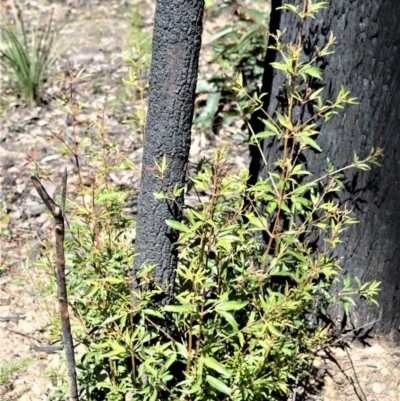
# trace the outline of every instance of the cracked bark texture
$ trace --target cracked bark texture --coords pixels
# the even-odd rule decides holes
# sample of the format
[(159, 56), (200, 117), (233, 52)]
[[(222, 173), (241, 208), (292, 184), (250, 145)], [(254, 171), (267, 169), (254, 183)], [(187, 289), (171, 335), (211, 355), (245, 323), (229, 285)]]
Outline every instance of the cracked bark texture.
[[(156, 265), (154, 277), (157, 282), (172, 291), (177, 261), (177, 253), (174, 244), (178, 238), (179, 233), (166, 225), (166, 219), (181, 220), (181, 213), (179, 207), (171, 201), (154, 199), (154, 193), (163, 190), (163, 185), (159, 179), (154, 177), (155, 160), (160, 164), (164, 154), (166, 155), (168, 166), (164, 178), (165, 185), (172, 190), (176, 184), (180, 188), (184, 185), (190, 147), (191, 129), (201, 41), (204, 0), (157, 0), (156, 7), (152, 48), (152, 60), (150, 74), (149, 103), (144, 141), (143, 162), (138, 206), (137, 229), (135, 249), (138, 254), (133, 265), (133, 289), (137, 288), (136, 274), (142, 265)], [(169, 302), (170, 296), (164, 295), (162, 302)], [(179, 197), (178, 202), (183, 205), (183, 197)]]
[[(373, 332), (400, 340), (400, 132), (400, 23), (400, 2), (387, 0), (330, 0), (323, 11), (318, 12), (316, 19), (307, 22), (303, 31), (304, 47), (307, 60), (312, 57), (316, 45), (320, 48), (327, 42), (328, 35), (332, 30), (337, 40), (334, 54), (321, 61), (320, 65), (324, 70), (324, 96), (329, 99), (335, 99), (342, 83), (361, 103), (356, 106), (347, 106), (343, 112), (321, 127), (319, 142), (323, 150), (322, 155), (308, 150), (305, 156), (310, 170), (316, 174), (324, 170), (327, 156), (339, 167), (352, 162), (354, 149), (362, 157), (366, 156), (373, 146), (385, 149), (381, 167), (368, 172), (353, 172), (347, 176), (348, 191), (340, 199), (354, 210), (354, 215), (360, 223), (349, 228), (343, 235), (343, 243), (336, 252), (341, 259), (344, 271), (365, 281), (378, 280), (382, 282), (382, 290), (378, 297), (380, 308), (363, 303), (350, 316), (356, 327), (381, 317)], [(284, 111), (283, 94), (279, 87), (283, 81), (283, 73), (272, 70), (268, 63), (280, 60), (275, 51), (268, 50), (265, 62), (265, 72), (263, 82), (263, 92), (269, 92), (264, 103), (271, 114), (276, 110)], [(286, 11), (274, 11), (281, 5), (283, 0), (272, 0), (271, 32), (285, 31), (282, 42), (294, 41), (298, 34), (298, 17)], [(267, 170), (262, 164), (259, 157), (254, 152), (251, 164), (252, 180), (266, 176)], [(275, 160), (279, 150), (278, 145), (271, 141), (263, 143), (263, 149), (269, 163)], [(283, 2), (302, 6), (302, 0), (289, 0)], [(262, 130), (258, 122), (253, 120), (256, 130)]]

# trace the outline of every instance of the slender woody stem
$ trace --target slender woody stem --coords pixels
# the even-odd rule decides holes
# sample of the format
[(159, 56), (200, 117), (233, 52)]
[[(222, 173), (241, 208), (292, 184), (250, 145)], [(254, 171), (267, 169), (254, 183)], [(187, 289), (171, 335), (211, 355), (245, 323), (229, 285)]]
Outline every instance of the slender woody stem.
[(70, 401), (79, 401), (77, 381), (75, 355), (69, 315), (68, 308), (67, 290), (66, 286), (65, 273), (64, 238), (65, 237), (64, 220), (66, 191), (67, 177), (67, 170), (65, 169), (63, 180), (61, 206), (58, 206), (51, 198), (37, 177), (33, 176), (31, 178), (33, 184), (41, 198), (54, 218), (55, 224), (56, 256), (57, 295), (59, 306), (59, 312), (61, 321), (63, 341), (64, 343), (67, 366), (67, 378), (69, 386), (69, 397)]

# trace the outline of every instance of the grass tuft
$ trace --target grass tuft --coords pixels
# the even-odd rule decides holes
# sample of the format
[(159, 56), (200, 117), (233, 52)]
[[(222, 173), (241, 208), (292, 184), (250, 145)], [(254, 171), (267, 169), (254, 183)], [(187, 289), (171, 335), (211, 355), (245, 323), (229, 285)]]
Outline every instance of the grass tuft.
[(17, 3), (13, 2), (13, 23), (1, 21), (0, 32), (1, 45), (0, 52), (0, 64), (5, 68), (6, 72), (15, 78), (18, 88), (29, 106), (35, 105), (40, 102), (41, 89), (44, 81), (46, 80), (48, 70), (54, 63), (61, 52), (54, 52), (55, 44), (57, 37), (57, 33), (53, 28), (53, 9), (49, 20), (46, 24), (41, 24), (41, 15), (39, 14), (38, 20), (35, 28), (30, 33), (26, 28), (22, 14), (21, 9)]

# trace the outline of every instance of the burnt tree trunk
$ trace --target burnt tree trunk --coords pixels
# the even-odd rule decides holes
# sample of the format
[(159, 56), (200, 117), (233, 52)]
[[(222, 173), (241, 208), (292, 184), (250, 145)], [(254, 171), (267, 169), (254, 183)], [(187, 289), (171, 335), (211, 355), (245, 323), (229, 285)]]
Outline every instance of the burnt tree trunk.
[[(177, 254), (174, 244), (178, 238), (178, 233), (166, 224), (166, 219), (181, 220), (181, 210), (173, 201), (154, 199), (154, 193), (168, 188), (172, 191), (175, 185), (180, 188), (184, 185), (190, 147), (191, 129), (201, 41), (204, 0), (157, 0), (156, 7), (152, 49), (152, 60), (150, 74), (149, 105), (144, 142), (143, 162), (138, 206), (137, 229), (135, 249), (138, 254), (133, 265), (133, 289), (137, 288), (136, 274), (142, 265), (156, 265), (155, 276), (156, 282), (164, 286), (169, 294), (173, 289), (173, 285), (177, 260)], [(164, 154), (168, 164), (163, 183), (155, 175), (154, 167), (156, 160), (160, 165)], [(164, 295), (162, 302), (168, 302), (170, 296)], [(178, 200), (179, 205), (184, 203), (182, 195)]]
[[(400, 69), (398, 65), (400, 58), (400, 2), (384, 0), (370, 1), (329, 0), (326, 8), (318, 13), (315, 20), (309, 20), (303, 29), (304, 49), (307, 58), (313, 57), (315, 46), (322, 48), (327, 41), (328, 34), (332, 31), (338, 42), (334, 49), (336, 53), (319, 62), (324, 71), (324, 97), (335, 100), (341, 84), (352, 91), (352, 96), (358, 97), (359, 105), (346, 107), (344, 111), (322, 126), (319, 141), (324, 154), (307, 151), (306, 156), (308, 168), (316, 174), (323, 172), (328, 156), (337, 167), (352, 163), (354, 149), (361, 158), (367, 156), (372, 146), (385, 149), (381, 167), (368, 172), (353, 172), (347, 176), (347, 191), (340, 200), (352, 208), (360, 224), (352, 226), (343, 235), (343, 243), (338, 250), (344, 271), (365, 281), (378, 280), (382, 282), (382, 290), (377, 298), (381, 307), (363, 303), (349, 315), (356, 327), (379, 318), (374, 331), (400, 340), (400, 131)], [(269, 94), (266, 98), (266, 107), (271, 115), (276, 110), (284, 110), (284, 94), (279, 87), (283, 83), (284, 75), (281, 71), (273, 71), (269, 63), (280, 60), (280, 55), (269, 49), (266, 57), (263, 91)], [(285, 31), (282, 42), (295, 41), (298, 34), (299, 18), (292, 13), (275, 9), (285, 3), (302, 6), (303, 0), (272, 0), (271, 32)], [(266, 176), (267, 171), (254, 151), (251, 166), (252, 180)], [(267, 140), (262, 146), (268, 161), (274, 161), (279, 153), (278, 145)], [(253, 120), (255, 126), (260, 123)]]

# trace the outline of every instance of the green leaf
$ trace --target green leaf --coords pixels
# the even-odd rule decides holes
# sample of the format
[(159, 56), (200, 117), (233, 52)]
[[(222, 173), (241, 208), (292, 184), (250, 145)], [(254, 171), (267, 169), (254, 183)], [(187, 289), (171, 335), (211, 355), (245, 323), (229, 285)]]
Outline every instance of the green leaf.
[(161, 171), (162, 173), (165, 172), (165, 171), (167, 167), (167, 159), (165, 154), (164, 153), (162, 160), (161, 167)]
[(107, 277), (105, 278), (100, 281), (105, 282), (112, 284), (119, 284), (125, 282), (125, 280), (120, 278), (114, 277)]
[(158, 200), (163, 199), (168, 199), (168, 197), (166, 193), (162, 192), (155, 192), (153, 193), (154, 199)]
[[(239, 41), (239, 43), (241, 43), (245, 42), (245, 40), (249, 38), (251, 39), (252, 35), (258, 35), (258, 31), (259, 33), (260, 29), (263, 29), (262, 25), (258, 24), (252, 24), (248, 29), (241, 37)], [(261, 15), (263, 14), (261, 13), (260, 13)]]
[(192, 310), (193, 306), (192, 304), (188, 303), (187, 304), (179, 305), (167, 305), (162, 308), (167, 312), (173, 312), (177, 313), (184, 312), (189, 312)]
[(252, 138), (261, 139), (267, 138), (268, 137), (280, 135), (274, 132), (270, 131), (262, 131), (257, 134), (252, 136)]
[(182, 344), (178, 342), (175, 343), (178, 353), (186, 359), (187, 359), (188, 355), (188, 352), (185, 346)]
[(162, 376), (161, 379), (164, 384), (173, 379), (174, 377), (174, 376), (170, 374), (166, 374)]
[(228, 234), (229, 235), (224, 235), (218, 236), (218, 239), (222, 239), (229, 242), (239, 241), (240, 239), (236, 235), (232, 235)]
[(212, 369), (221, 374), (229, 378), (231, 375), (229, 371), (219, 362), (214, 358), (212, 357), (206, 357), (202, 358), (204, 363), (208, 368)]
[(166, 220), (166, 224), (172, 228), (173, 228), (179, 231), (186, 232), (186, 233), (191, 231), (190, 230), (188, 227), (181, 223), (175, 220)]
[(299, 6), (289, 5), (291, 4), (285, 4), (285, 5), (278, 7), (277, 6), (277, 10), (281, 10), (282, 9), (290, 11), (296, 14), (299, 14), (301, 10), (300, 10)]
[(344, 303), (344, 305), (349, 304), (353, 304), (351, 305), (356, 306), (356, 304), (354, 300), (350, 297), (346, 296), (340, 298), (340, 301)]
[(153, 360), (155, 359), (151, 358), (150, 359), (145, 361), (145, 365), (146, 371), (152, 375), (154, 377), (158, 377), (158, 370), (150, 364), (155, 361)]
[(310, 67), (308, 68), (307, 68), (300, 72), (303, 72), (311, 76), (312, 77), (317, 78), (321, 80), (323, 79), (322, 73), (323, 75), (323, 70), (317, 67)]
[(349, 287), (350, 287), (351, 282), (351, 278), (350, 276), (346, 276), (346, 277), (343, 283), (345, 289)]
[(298, 137), (298, 141), (300, 142), (304, 142), (316, 150), (318, 150), (320, 153), (322, 150), (316, 142), (315, 140), (308, 136), (301, 135)]
[(169, 357), (167, 361), (161, 368), (160, 372), (162, 373), (167, 372), (170, 366), (176, 361), (177, 357), (176, 353), (172, 353), (170, 357)]
[(291, 122), (289, 121), (288, 116), (285, 115), (285, 116), (280, 113), (276, 111), (275, 114), (276, 114), (281, 125), (289, 130), (293, 130), (293, 126)]
[(368, 283), (366, 283), (363, 285), (361, 281), (358, 277), (355, 277), (355, 278), (357, 285), (358, 289), (360, 290), (366, 288), (368, 285)]
[(261, 118), (259, 118), (268, 128), (268, 129), (277, 134), (279, 134), (280, 133), (277, 127), (269, 121), (265, 119)]
[(280, 205), (281, 209), (289, 215), (291, 214), (291, 211), (287, 204), (284, 202), (283, 201)]
[[(267, 203), (266, 210), (267, 215), (271, 215), (275, 210), (277, 208), (278, 204), (276, 201), (272, 201)], [(265, 229), (265, 227), (262, 228)]]
[(245, 307), (249, 302), (247, 301), (228, 301), (218, 305), (216, 309), (218, 311), (236, 311), (241, 309)]
[(118, 320), (124, 317), (125, 314), (126, 317), (126, 311), (123, 315), (117, 314), (111, 316), (104, 320), (98, 323), (101, 324), (103, 326), (105, 326), (110, 323)]
[(304, 166), (300, 164), (293, 167), (291, 174), (292, 175), (312, 175), (309, 171), (305, 170), (301, 170), (303, 167)]
[(216, 378), (209, 375), (207, 375), (206, 379), (210, 386), (223, 393), (230, 396), (231, 394), (231, 389), (224, 383), (220, 380)]
[(184, 243), (190, 238), (194, 235), (193, 232), (188, 232), (181, 236), (180, 236), (179, 240), (174, 244), (182, 244)]
[(214, 117), (218, 109), (218, 105), (221, 97), (221, 92), (217, 92), (213, 93), (209, 93), (207, 97), (206, 108), (206, 112), (208, 116), (213, 117)]
[(161, 313), (152, 309), (143, 309), (142, 312), (147, 315), (152, 315), (162, 319), (166, 318), (161, 314)]
[(313, 100), (317, 98), (321, 92), (322, 92), (323, 88), (319, 88), (310, 95), (309, 100)]
[(292, 68), (289, 64), (285, 63), (277, 62), (273, 62), (269, 64), (275, 69), (281, 70), (285, 72), (290, 71), (291, 73), (292, 69)]
[(148, 400), (151, 401), (156, 401), (157, 399), (157, 397), (158, 393), (156, 389), (154, 389), (153, 393), (150, 399)]
[(213, 42), (220, 38), (229, 34), (236, 31), (236, 27), (234, 26), (226, 26), (215, 33), (209, 40), (211, 42)]
[(275, 326), (271, 323), (268, 323), (267, 326), (269, 331), (273, 334), (279, 337), (280, 336), (283, 334), (277, 330)]
[(372, 170), (371, 169), (371, 168), (368, 164), (364, 163), (358, 163), (356, 167), (361, 170), (366, 171)]
[(233, 316), (229, 313), (224, 311), (218, 310), (217, 309), (217, 313), (225, 318), (232, 327), (235, 333), (236, 332), (237, 332), (239, 328), (237, 323)]
[(260, 218), (255, 216), (250, 216), (249, 218), (249, 222), (253, 225), (257, 227), (257, 228), (261, 230), (265, 230), (265, 227), (267, 227), (265, 219), (261, 216)]
[(112, 348), (114, 348), (110, 351), (100, 356), (102, 358), (108, 358), (119, 355), (126, 352), (126, 349), (122, 346), (119, 344), (115, 342), (114, 341), (111, 345)]

